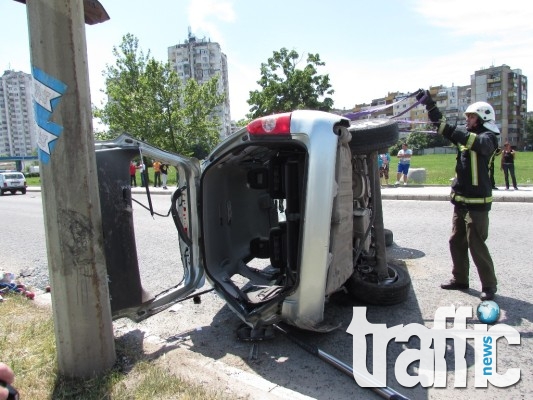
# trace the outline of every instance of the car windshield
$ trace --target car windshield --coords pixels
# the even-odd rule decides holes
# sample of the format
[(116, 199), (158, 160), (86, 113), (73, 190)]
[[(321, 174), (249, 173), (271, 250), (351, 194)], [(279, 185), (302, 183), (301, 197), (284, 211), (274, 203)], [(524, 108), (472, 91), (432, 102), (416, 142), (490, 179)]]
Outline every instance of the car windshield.
[(13, 173), (11, 174), (5, 174), (5, 178), (8, 179), (23, 179), (23, 175), (18, 173)]

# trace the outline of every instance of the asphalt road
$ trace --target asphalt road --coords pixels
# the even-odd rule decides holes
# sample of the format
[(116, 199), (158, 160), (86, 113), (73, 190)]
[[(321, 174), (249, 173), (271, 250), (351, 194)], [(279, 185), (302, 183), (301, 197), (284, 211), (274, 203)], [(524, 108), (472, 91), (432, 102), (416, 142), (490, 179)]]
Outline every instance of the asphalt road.
[[(235, 331), (241, 322), (214, 293), (203, 295), (201, 304), (186, 301), (139, 324), (123, 319), (114, 322), (116, 335), (134, 340), (157, 361), (172, 366), (177, 372), (234, 394), (238, 398), (304, 398), (327, 399), (380, 398), (368, 389), (360, 388), (352, 379), (296, 346), (281, 335), (270, 341), (260, 343), (254, 358), (252, 344), (236, 340)], [(502, 374), (509, 368), (520, 368), (522, 379), (518, 384), (507, 388), (499, 388), (489, 385), (488, 389), (474, 387), (474, 358), (473, 341), (468, 342), (466, 357), (468, 367), (466, 388), (454, 388), (453, 346), (448, 342), (447, 388), (402, 387), (395, 378), (394, 367), (397, 358), (404, 350), (419, 345), (415, 337), (407, 343), (391, 342), (388, 347), (387, 384), (410, 399), (468, 399), (533, 398), (532, 366), (533, 346), (533, 309), (531, 305), (531, 227), (533, 223), (533, 203), (495, 203), (492, 210), (489, 243), (497, 270), (499, 285), (497, 299), (503, 313), (498, 323), (505, 323), (520, 332), (521, 345), (509, 346), (503, 338), (498, 341), (497, 371)], [(408, 300), (400, 305), (389, 307), (368, 306), (367, 314), (368, 322), (390, 326), (413, 323), (432, 328), (436, 308), (443, 306), (470, 306), (475, 310), (479, 302), (480, 284), (474, 267), (471, 274), (471, 289), (468, 293), (441, 290), (438, 283), (450, 277), (450, 261), (447, 242), (451, 226), (451, 206), (448, 202), (385, 200), (383, 204), (385, 227), (393, 231), (395, 244), (388, 249), (388, 259), (406, 263), (413, 283)], [(40, 193), (0, 197), (0, 218), (2, 230), (0, 269), (23, 274), (26, 285), (45, 288), (48, 274)], [(182, 275), (176, 231), (170, 218), (153, 217), (136, 204), (134, 210), (137, 246), (142, 279), (146, 289), (155, 292), (180, 282)], [(353, 337), (345, 331), (352, 319), (352, 307), (364, 305), (327, 303), (327, 318), (343, 323), (340, 330), (324, 335), (300, 332), (299, 336), (346, 363), (353, 365)], [(152, 197), (156, 211), (166, 214), (170, 198), (161, 195)], [(475, 317), (467, 321), (470, 328), (479, 323)]]

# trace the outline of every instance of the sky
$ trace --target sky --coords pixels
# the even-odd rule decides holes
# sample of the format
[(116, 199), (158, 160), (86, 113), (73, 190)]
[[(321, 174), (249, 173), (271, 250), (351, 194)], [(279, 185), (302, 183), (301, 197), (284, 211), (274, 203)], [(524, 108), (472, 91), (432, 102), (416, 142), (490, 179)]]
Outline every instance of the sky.
[[(329, 74), (335, 108), (349, 110), (355, 106), (385, 96), (390, 92), (413, 92), (418, 89), (438, 85), (470, 85), (470, 77), (476, 70), (505, 64), (533, 80), (533, 9), (526, 0), (370, 0), (282, 0), (257, 1), (249, 0), (99, 0), (111, 17), (105, 23), (85, 26), (92, 103), (101, 107), (103, 100), (104, 79), (102, 74), (106, 67), (116, 62), (111, 50), (121, 44), (123, 35), (130, 33), (138, 38), (140, 49), (151, 54), (156, 60), (166, 62), (168, 47), (185, 42), (190, 28), (193, 35), (219, 43), (228, 60), (229, 92), (232, 120), (243, 119), (251, 107), (247, 103), (249, 92), (259, 88), (260, 68), (274, 52), (284, 48), (297, 51), (301, 56), (318, 53), (325, 64), (317, 73)], [(1, 0), (0, 6), (0, 74), (9, 69), (31, 73), (26, 6), (13, 0)], [(528, 111), (533, 110), (533, 95), (528, 103)]]

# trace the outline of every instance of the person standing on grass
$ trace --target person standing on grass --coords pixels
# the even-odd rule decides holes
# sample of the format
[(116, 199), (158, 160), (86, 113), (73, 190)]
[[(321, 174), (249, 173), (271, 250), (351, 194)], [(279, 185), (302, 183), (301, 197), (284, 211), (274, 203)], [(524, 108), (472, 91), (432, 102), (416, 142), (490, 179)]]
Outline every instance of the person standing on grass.
[(408, 171), (409, 171), (412, 153), (412, 150), (408, 148), (407, 142), (402, 144), (402, 149), (398, 152), (397, 156), (399, 160), (397, 172), (397, 180), (395, 185), (400, 185), (403, 176), (403, 184), (407, 186), (408, 175)]
[(138, 162), (137, 167), (138, 171), (139, 170), (141, 178), (141, 186), (144, 187), (147, 185), (145, 173), (145, 169), (146, 169), (145, 165), (142, 159)]
[(162, 181), (163, 189), (167, 189), (168, 170), (169, 165), (164, 163), (160, 166)]
[(499, 129), (495, 122), (495, 112), (491, 105), (485, 102), (477, 102), (468, 106), (464, 113), (466, 120), (466, 129), (448, 124), (428, 91), (420, 90), (416, 97), (426, 108), (430, 120), (440, 133), (457, 146), (458, 152), (455, 170), (456, 175), (452, 184), (451, 201), (454, 206), (452, 222), (452, 233), (449, 240), (450, 251), (453, 264), (452, 271), (453, 279), (441, 284), (441, 288), (447, 290), (469, 290), (469, 251), (477, 268), (482, 286), (480, 300), (492, 300), (497, 290), (497, 281), (493, 262), (486, 243), (488, 237), (489, 217), (492, 201), (492, 185), (489, 174), (489, 165), (498, 148)]
[(387, 152), (383, 154), (378, 154), (378, 166), (379, 168), (380, 182), (383, 187), (383, 178), (385, 181), (385, 183), (388, 187), (389, 183), (389, 174), (390, 154)]
[(504, 145), (504, 149), (502, 153), (501, 165), (501, 169), (504, 173), (505, 182), (506, 186), (506, 190), (509, 190), (509, 175), (510, 173), (513, 185), (515, 190), (518, 190), (517, 183), (515, 175), (514, 161), (515, 157), (515, 152), (507, 141)]
[(136, 179), (136, 174), (137, 168), (134, 162), (132, 161), (131, 160), (129, 168), (130, 176), (130, 186), (135, 187), (137, 186)]
[(157, 161), (154, 161), (153, 163), (154, 175), (154, 187), (160, 187), (161, 185), (161, 173), (160, 169), (161, 165), (161, 162)]

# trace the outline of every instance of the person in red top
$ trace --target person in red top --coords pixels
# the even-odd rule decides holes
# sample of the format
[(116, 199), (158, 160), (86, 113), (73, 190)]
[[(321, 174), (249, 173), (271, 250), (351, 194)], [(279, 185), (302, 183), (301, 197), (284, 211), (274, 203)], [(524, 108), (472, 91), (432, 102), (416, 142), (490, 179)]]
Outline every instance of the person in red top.
[(134, 162), (132, 161), (131, 161), (129, 166), (130, 178), (130, 185), (135, 187), (137, 186), (136, 181), (136, 166)]

